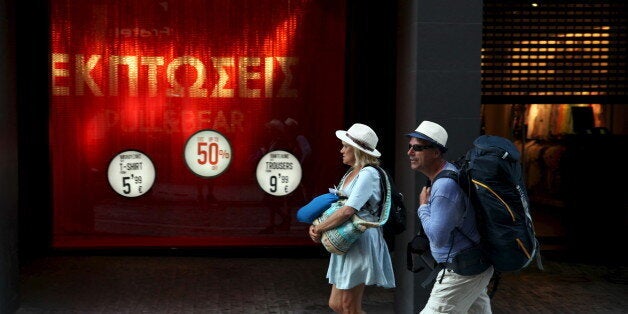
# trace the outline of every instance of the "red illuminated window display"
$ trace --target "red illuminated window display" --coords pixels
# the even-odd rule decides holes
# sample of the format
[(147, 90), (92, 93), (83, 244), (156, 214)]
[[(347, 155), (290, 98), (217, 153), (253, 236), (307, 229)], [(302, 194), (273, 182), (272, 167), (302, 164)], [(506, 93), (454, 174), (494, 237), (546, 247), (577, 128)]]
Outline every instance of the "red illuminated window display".
[[(105, 247), (190, 247), (256, 245), (311, 245), (305, 225), (296, 221), (295, 212), (315, 195), (325, 192), (342, 172), (335, 148), (339, 145), (332, 131), (343, 128), (344, 112), (345, 2), (333, 0), (262, 1), (221, 1), (189, 0), (169, 2), (141, 1), (91, 1), (51, 0), (50, 117), (49, 129), (52, 172), (53, 248)], [(281, 180), (291, 180), (280, 173), (268, 172), (267, 182), (291, 191), (285, 195), (274, 195), (258, 182), (258, 163), (271, 151), (287, 152), (302, 170), (298, 184), (281, 186)], [(111, 164), (118, 165), (122, 152), (137, 152), (151, 161), (155, 174), (150, 189), (127, 198), (123, 194), (136, 186), (128, 184), (132, 173), (116, 167), (113, 186), (109, 174)], [(190, 156), (203, 159), (208, 168), (190, 167)]]

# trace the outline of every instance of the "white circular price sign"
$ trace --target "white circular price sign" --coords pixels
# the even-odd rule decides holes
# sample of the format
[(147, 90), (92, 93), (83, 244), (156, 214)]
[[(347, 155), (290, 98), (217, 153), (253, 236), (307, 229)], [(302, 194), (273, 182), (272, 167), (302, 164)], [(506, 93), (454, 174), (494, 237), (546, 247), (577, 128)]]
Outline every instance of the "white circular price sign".
[(133, 150), (129, 150), (120, 153), (111, 160), (108, 169), (108, 178), (110, 186), (119, 194), (126, 197), (136, 197), (145, 194), (152, 186), (155, 180), (155, 169), (151, 159), (141, 152)]
[(297, 158), (289, 152), (278, 150), (267, 153), (262, 157), (257, 166), (256, 175), (258, 183), (264, 191), (272, 195), (281, 196), (289, 194), (295, 190), (300, 183), (302, 175), (302, 168)]
[(213, 177), (218, 175), (225, 171), (231, 162), (232, 157), (231, 146), (228, 140), (221, 134), (212, 130), (203, 130), (192, 135), (187, 141), (184, 152), (184, 159), (189, 169), (196, 174), (203, 177)]

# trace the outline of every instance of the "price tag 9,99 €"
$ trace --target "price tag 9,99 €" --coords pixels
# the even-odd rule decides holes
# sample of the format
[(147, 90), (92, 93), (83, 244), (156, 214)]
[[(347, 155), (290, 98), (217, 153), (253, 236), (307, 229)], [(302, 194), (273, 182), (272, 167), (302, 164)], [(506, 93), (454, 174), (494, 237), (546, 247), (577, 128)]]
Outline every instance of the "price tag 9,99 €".
[(129, 150), (120, 153), (111, 160), (108, 169), (108, 178), (110, 186), (119, 194), (126, 197), (136, 197), (145, 194), (152, 186), (155, 180), (155, 169), (151, 159), (141, 152), (133, 150)]
[(221, 134), (212, 130), (203, 130), (191, 135), (186, 144), (184, 152), (184, 159), (189, 169), (197, 175), (204, 177), (213, 177), (218, 175), (225, 171), (229, 165), (232, 159), (231, 147), (229, 141)]
[(257, 180), (260, 187), (269, 194), (277, 196), (283, 196), (289, 194), (295, 190), (300, 183), (302, 175), (302, 168), (297, 158), (289, 152), (279, 150), (268, 153), (262, 157), (257, 166), (256, 173)]

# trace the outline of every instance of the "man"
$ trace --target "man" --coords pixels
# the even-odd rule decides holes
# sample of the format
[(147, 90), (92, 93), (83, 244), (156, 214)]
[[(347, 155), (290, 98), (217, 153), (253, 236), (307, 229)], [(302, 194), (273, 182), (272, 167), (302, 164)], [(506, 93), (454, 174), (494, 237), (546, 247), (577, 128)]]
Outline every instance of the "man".
[(459, 260), (465, 259), (469, 252), (479, 249), (480, 236), (476, 226), (475, 213), (467, 197), (455, 180), (448, 177), (434, 179), (442, 170), (451, 170), (458, 172), (456, 166), (445, 159), (448, 135), (445, 129), (439, 124), (429, 121), (423, 121), (415, 130), (405, 135), (410, 139), (408, 153), (411, 169), (423, 173), (434, 184), (423, 187), (419, 195), (419, 206), (417, 214), (428, 238), (433, 257), (444, 268), (439, 272), (429, 298), (421, 313), (491, 313), (490, 299), (487, 294), (487, 288), (494, 268), (479, 259), (471, 263), (479, 266), (471, 270), (459, 267)]

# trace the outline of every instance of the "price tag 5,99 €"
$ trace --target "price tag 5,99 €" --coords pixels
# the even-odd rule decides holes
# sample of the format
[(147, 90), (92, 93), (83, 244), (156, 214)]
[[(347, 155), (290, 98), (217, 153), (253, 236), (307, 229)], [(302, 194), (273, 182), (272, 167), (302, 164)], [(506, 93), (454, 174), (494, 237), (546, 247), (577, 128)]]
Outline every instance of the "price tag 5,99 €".
[(110, 186), (119, 194), (126, 197), (136, 197), (144, 194), (151, 188), (155, 180), (155, 169), (153, 163), (146, 155), (141, 152), (133, 150), (129, 150), (120, 153), (111, 160), (108, 169), (108, 178)]
[(267, 153), (262, 157), (257, 166), (256, 175), (259, 186), (266, 192), (272, 195), (279, 196), (287, 195), (294, 191), (299, 186), (302, 175), (302, 168), (297, 158), (289, 152), (278, 150)]
[(231, 145), (227, 139), (220, 133), (212, 130), (203, 130), (192, 135), (187, 141), (184, 152), (184, 159), (189, 169), (197, 175), (204, 177), (214, 177), (224, 172), (228, 167), (232, 159)]

